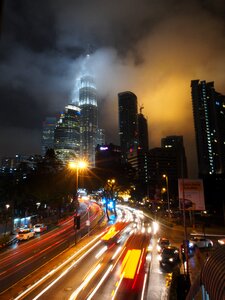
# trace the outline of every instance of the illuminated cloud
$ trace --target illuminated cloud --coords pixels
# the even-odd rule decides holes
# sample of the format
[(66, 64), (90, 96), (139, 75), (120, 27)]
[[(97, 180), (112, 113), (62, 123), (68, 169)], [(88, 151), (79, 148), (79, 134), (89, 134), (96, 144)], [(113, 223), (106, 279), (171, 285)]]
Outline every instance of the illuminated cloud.
[[(130, 90), (137, 95), (139, 104), (144, 106), (143, 112), (148, 119), (150, 147), (160, 146), (160, 140), (167, 135), (183, 135), (188, 159), (191, 176), (196, 174), (196, 159), (190, 84), (192, 79), (197, 79), (215, 82), (215, 89), (225, 95), (225, 40), (224, 35), (225, 15), (225, 6), (222, 0), (207, 1), (195, 0), (186, 1), (174, 0), (146, 1), (142, 0), (106, 1), (99, 0), (87, 1), (70, 1), (54, 0), (31, 2), (23, 1), (19, 3), (9, 0), (5, 4), (0, 65), (1, 78), (0, 83), (0, 95), (3, 109), (0, 114), (0, 131), (13, 133), (0, 141), (0, 156), (20, 151), (30, 153), (34, 148), (28, 147), (26, 142), (30, 137), (28, 130), (32, 130), (35, 137), (39, 139), (42, 121), (45, 116), (60, 110), (73, 99), (76, 80), (80, 73), (88, 43), (94, 47), (90, 63), (95, 72), (100, 98), (100, 126), (106, 129), (107, 142), (118, 143), (118, 103), (117, 94), (122, 91)], [(19, 147), (14, 129), (21, 131)], [(38, 146), (35, 152), (41, 152)], [(17, 109), (21, 104), (24, 109)], [(13, 107), (17, 107), (14, 114)]]

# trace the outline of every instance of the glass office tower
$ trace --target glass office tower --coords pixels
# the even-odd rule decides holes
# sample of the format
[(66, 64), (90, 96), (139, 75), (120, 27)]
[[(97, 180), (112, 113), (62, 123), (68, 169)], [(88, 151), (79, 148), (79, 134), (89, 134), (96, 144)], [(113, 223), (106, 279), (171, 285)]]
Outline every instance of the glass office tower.
[(132, 151), (137, 150), (138, 142), (138, 119), (137, 102), (137, 98), (135, 94), (129, 91), (125, 91), (127, 92), (122, 92), (118, 94), (119, 114), (119, 131), (120, 139), (121, 153), (122, 161), (126, 162), (129, 151)]
[(61, 115), (55, 129), (54, 140), (54, 148), (57, 155), (59, 159), (60, 159), (66, 164), (71, 160), (79, 158), (80, 154), (80, 109), (74, 105), (70, 104), (65, 107), (64, 111)]
[(199, 173), (201, 175), (221, 174), (225, 172), (225, 96), (215, 91), (214, 86), (214, 82), (209, 82), (196, 80), (192, 80), (191, 82), (192, 102), (194, 119), (195, 131), (197, 150)]

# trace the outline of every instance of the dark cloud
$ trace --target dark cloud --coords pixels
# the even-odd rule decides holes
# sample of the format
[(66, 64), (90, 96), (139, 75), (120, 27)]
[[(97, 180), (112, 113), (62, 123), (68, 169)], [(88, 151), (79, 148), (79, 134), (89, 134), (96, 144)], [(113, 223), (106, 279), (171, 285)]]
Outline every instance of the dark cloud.
[(0, 43), (0, 97), (2, 105), (0, 125), (1, 138), (0, 147), (0, 156), (20, 152), (27, 153), (40, 152), (40, 138), (42, 122), (44, 117), (62, 109), (73, 97), (77, 77), (83, 64), (85, 53), (89, 44), (94, 48), (90, 63), (95, 73), (100, 95), (100, 125), (107, 130), (106, 141), (118, 143), (118, 91), (132, 90), (138, 97), (139, 104), (144, 106), (144, 112), (149, 122), (150, 147), (159, 146), (162, 136), (176, 134), (183, 135), (191, 173), (196, 173), (196, 159), (190, 87), (190, 80), (195, 79), (214, 81), (216, 90), (225, 95), (225, 5), (223, 0), (192, 0), (188, 1), (172, 0), (125, 0), (121, 1), (89, 0), (74, 1), (64, 0), (42, 0), (36, 1), (22, 0), (18, 1), (8, 0), (4, 2), (2, 29)]
[[(4, 109), (0, 111), (0, 127), (18, 127), (34, 129), (37, 128), (42, 121), (45, 115), (44, 107), (32, 98), (32, 96), (28, 94), (27, 90), (15, 86), (13, 87), (8, 87), (2, 88), (1, 94), (2, 98), (1, 104)], [(14, 117), (10, 118), (11, 114)], [(17, 118), (14, 116), (20, 116)]]
[(4, 14), (3, 16), (4, 20), (3, 35), (6, 30), (9, 40), (10, 38), (15, 42), (23, 45), (31, 50), (35, 52), (39, 52), (54, 48), (56, 41), (57, 36), (54, 24), (55, 24), (55, 20), (54, 16), (51, 11), (47, 1), (35, 1), (23, 0), (21, 1), (5, 1), (4, 10)]

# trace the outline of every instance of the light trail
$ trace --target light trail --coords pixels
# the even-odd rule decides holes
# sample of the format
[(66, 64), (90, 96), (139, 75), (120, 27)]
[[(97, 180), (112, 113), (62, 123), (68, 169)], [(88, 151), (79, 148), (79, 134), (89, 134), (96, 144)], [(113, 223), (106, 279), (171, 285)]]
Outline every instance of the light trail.
[(114, 260), (117, 256), (121, 250), (122, 249), (122, 245), (121, 247), (120, 245), (112, 257), (111, 260)]
[(95, 275), (97, 273), (101, 266), (101, 264), (98, 264), (91, 272), (82, 283), (79, 287), (79, 288), (76, 289), (69, 298), (69, 300), (73, 300), (76, 299), (76, 298), (81, 291), (90, 281)]
[(104, 247), (100, 249), (100, 250), (95, 256), (96, 259), (99, 259), (101, 255), (105, 253), (107, 251), (108, 247), (106, 246), (105, 246)]
[(107, 277), (110, 272), (112, 269), (113, 265), (110, 265), (109, 267), (103, 276), (100, 281), (90, 295), (87, 299), (87, 300), (91, 300), (94, 295), (95, 295), (99, 288)]
[(143, 285), (141, 297), (141, 300), (144, 300), (144, 297), (146, 285), (147, 279), (147, 273), (145, 273)]
[(113, 295), (112, 300), (114, 300), (118, 290), (124, 277), (124, 272), (122, 275), (121, 273), (120, 281), (118, 283), (115, 291), (113, 291)]
[[(72, 260), (78, 255), (82, 252), (92, 244), (103, 235), (101, 234), (94, 239), (82, 248), (75, 253), (60, 265), (59, 266), (48, 273), (43, 277), (21, 293), (15, 298), (13, 299), (18, 300), (22, 298), (22, 297), (39, 285), (45, 280), (49, 277), (56, 273), (58, 271), (64, 266)], [(63, 276), (65, 275), (67, 271), (64, 271), (60, 276), (60, 277), (58, 277), (48, 286), (39, 294), (32, 300), (37, 299), (44, 293), (52, 286), (62, 277), (61, 275), (63, 274)], [(101, 241), (97, 241), (99, 242), (97, 243), (92, 247), (82, 256), (71, 265), (68, 269), (72, 268), (75, 265), (81, 260), (100, 243), (101, 243)]]

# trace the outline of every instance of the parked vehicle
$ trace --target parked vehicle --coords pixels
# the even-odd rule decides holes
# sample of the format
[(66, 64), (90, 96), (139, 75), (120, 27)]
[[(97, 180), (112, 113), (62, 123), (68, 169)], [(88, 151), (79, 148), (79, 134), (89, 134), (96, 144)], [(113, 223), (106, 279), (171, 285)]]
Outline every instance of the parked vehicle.
[(161, 267), (171, 266), (175, 266), (176, 264), (180, 262), (179, 251), (179, 249), (177, 247), (173, 246), (167, 246), (165, 247), (164, 247), (159, 258), (159, 262)]
[(189, 244), (191, 246), (201, 248), (209, 248), (213, 247), (213, 243), (212, 240), (209, 239), (204, 237), (195, 237), (192, 239), (190, 239)]
[(16, 236), (19, 241), (24, 240), (28, 240), (33, 237), (34, 237), (35, 233), (33, 230), (26, 228), (28, 229), (20, 229)]
[(164, 247), (165, 247), (170, 245), (170, 243), (169, 239), (168, 239), (164, 237), (158, 239), (157, 248), (158, 253), (161, 253)]
[(39, 232), (43, 232), (47, 230), (47, 226), (44, 224), (35, 224), (33, 227), (34, 232), (41, 233)]

